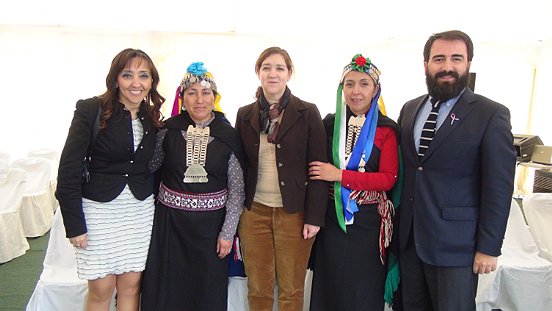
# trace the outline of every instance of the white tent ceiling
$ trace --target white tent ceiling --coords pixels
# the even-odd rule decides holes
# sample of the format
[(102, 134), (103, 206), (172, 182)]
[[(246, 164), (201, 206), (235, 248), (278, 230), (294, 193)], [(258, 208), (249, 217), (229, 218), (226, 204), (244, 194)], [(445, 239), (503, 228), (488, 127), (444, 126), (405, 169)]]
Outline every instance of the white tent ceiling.
[[(342, 68), (352, 55), (361, 52), (370, 57), (382, 71), (382, 92), (390, 117), (396, 119), (400, 108), (405, 101), (426, 92), (421, 54), (426, 39), (432, 33), (452, 29), (461, 29), (471, 36), (475, 45), (475, 55), (471, 70), (477, 73), (476, 91), (506, 105), (512, 111), (513, 133), (538, 133), (546, 144), (552, 144), (547, 110), (552, 93), (552, 1), (468, 0), (458, 2), (441, 0), (408, 1), (404, 0), (361, 1), (355, 0), (330, 1), (292, 0), (267, 1), (259, 0), (212, 0), (206, 1), (148, 0), (107, 0), (85, 1), (63, 0), (17, 0), (2, 4), (0, 11), (0, 63), (3, 73), (0, 78), (3, 97), (0, 103), (0, 149), (20, 155), (35, 147), (62, 148), (76, 100), (103, 93), (105, 87), (103, 82), (113, 55), (127, 47), (141, 48), (152, 56), (161, 76), (160, 91), (167, 99), (165, 110), (169, 112), (174, 91), (187, 65), (193, 61), (203, 61), (216, 78), (223, 95), (222, 106), (233, 123), (237, 108), (250, 102), (258, 83), (253, 71), (254, 60), (265, 47), (276, 45), (290, 51), (296, 70), (290, 86), (295, 95), (317, 104), (323, 116), (334, 110), (336, 83)], [(20, 129), (23, 116), (27, 125), (15, 137), (12, 129)]]
[(462, 29), (479, 41), (516, 41), (523, 42), (552, 39), (551, 14), (551, 0), (528, 0), (522, 1), (502, 0), (467, 0), (461, 1), (427, 0), (418, 1), (398, 0), (373, 1), (367, 0), (346, 0), (340, 1), (284, 0), (274, 1), (252, 0), (214, 0), (204, 1), (150, 0), (118, 1), (108, 0), (86, 1), (62, 0), (17, 0), (3, 5), (0, 14), (0, 24), (69, 26), (100, 29), (142, 31), (160, 31), (246, 35), (337, 37), (347, 39), (357, 39), (369, 36), (371, 41), (416, 39), (443, 29)]

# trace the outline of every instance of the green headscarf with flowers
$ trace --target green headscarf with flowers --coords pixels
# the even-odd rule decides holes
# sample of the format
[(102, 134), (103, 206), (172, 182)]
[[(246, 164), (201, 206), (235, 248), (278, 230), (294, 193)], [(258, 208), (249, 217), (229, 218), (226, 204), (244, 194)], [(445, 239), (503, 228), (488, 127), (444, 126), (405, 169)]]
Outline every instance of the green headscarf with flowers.
[[(352, 59), (350, 63), (345, 66), (340, 81), (337, 92), (336, 111), (334, 127), (333, 146), (332, 155), (334, 164), (341, 169), (357, 170), (360, 162), (361, 158), (367, 163), (372, 150), (378, 119), (378, 104), (381, 88), (379, 85), (379, 76), (380, 72), (376, 66), (371, 63), (370, 59), (367, 59), (360, 54), (356, 54)], [(377, 88), (377, 92), (373, 98), (363, 126), (348, 161), (345, 158), (346, 120), (346, 106), (342, 102), (343, 82), (346, 75), (352, 71), (364, 72), (369, 75), (373, 80)], [(334, 186), (334, 195), (335, 205), (338, 222), (343, 231), (346, 232), (346, 224), (352, 224), (354, 220), (354, 213), (358, 211), (355, 200), (350, 197), (350, 189), (343, 187), (340, 182), (336, 182)]]

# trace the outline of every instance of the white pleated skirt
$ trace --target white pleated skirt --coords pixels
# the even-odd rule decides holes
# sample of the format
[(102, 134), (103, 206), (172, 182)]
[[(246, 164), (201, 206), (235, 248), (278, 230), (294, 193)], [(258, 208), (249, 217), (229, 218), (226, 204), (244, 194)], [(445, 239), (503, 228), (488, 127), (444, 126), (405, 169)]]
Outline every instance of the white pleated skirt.
[(83, 209), (87, 226), (88, 245), (86, 249), (76, 247), (78, 277), (87, 280), (94, 280), (111, 274), (116, 275), (128, 272), (140, 272), (144, 270), (151, 237), (154, 211), (154, 199), (153, 195), (142, 201), (135, 198), (127, 185), (118, 197), (107, 203), (98, 202), (83, 198)]

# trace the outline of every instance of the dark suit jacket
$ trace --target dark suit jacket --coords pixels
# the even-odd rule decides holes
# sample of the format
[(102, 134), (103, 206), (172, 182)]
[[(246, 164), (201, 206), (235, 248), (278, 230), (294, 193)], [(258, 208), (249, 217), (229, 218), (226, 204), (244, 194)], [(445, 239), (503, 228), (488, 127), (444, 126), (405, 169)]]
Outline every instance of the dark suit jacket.
[(134, 153), (130, 112), (125, 110), (123, 104), (117, 104), (112, 116), (107, 120), (107, 128), (100, 130), (91, 148), (91, 161), (89, 165), (90, 179), (88, 183), (81, 183), (82, 164), (92, 137), (92, 131), (99, 105), (99, 98), (96, 97), (77, 101), (76, 107), (65, 145), (61, 155), (58, 173), (56, 196), (59, 201), (66, 230), (67, 237), (74, 237), (87, 232), (82, 206), (82, 197), (101, 202), (107, 202), (116, 198), (127, 184), (135, 197), (141, 201), (153, 193), (153, 178), (148, 168), (148, 163), (152, 157), (155, 142), (156, 130), (143, 105), (138, 114), (143, 126), (143, 139)]
[(413, 229), (417, 253), (424, 263), (440, 266), (469, 266), (473, 264), (475, 251), (494, 256), (500, 255), (512, 197), (516, 157), (511, 130), (509, 110), (504, 106), (466, 89), (451, 111), (458, 118), (451, 125), (451, 119), (447, 118), (437, 132), (423, 159), (419, 162), (413, 136), (413, 129), (418, 112), (427, 99), (427, 95), (419, 97), (408, 102), (402, 108), (398, 121), (401, 128), (401, 141), (404, 164), (404, 185), (401, 199), (399, 236), (401, 249), (405, 247), (409, 234)]
[[(301, 100), (291, 94), (289, 102), (285, 109), (276, 140), (276, 159), (280, 190), (284, 208), (288, 213), (305, 212), (304, 220), (306, 224), (322, 226), (324, 222), (328, 189), (327, 181), (310, 181), (308, 174), (308, 163), (312, 161), (320, 161), (327, 162), (326, 153), (326, 133), (318, 110), (315, 105)], [(256, 102), (238, 109), (236, 121), (236, 128), (240, 135), (246, 155), (246, 192), (245, 207), (251, 208), (256, 188), (258, 173), (259, 143), (260, 137), (260, 104)]]

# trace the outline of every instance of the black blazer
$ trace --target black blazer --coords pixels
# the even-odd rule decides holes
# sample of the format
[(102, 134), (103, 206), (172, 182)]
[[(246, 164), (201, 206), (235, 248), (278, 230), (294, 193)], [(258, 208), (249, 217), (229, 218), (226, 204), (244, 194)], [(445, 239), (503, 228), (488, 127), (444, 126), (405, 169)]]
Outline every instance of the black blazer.
[[(319, 111), (315, 105), (301, 100), (291, 94), (289, 102), (285, 109), (276, 140), (276, 159), (280, 190), (284, 209), (289, 213), (304, 211), (304, 223), (323, 227), (327, 202), (328, 188), (328, 183), (324, 181), (310, 181), (308, 174), (308, 162), (317, 161), (327, 162), (326, 151), (326, 135)], [(239, 109), (236, 118), (236, 129), (239, 133), (246, 155), (246, 191), (245, 206), (250, 209), (255, 195), (258, 173), (258, 164), (260, 141), (260, 105), (258, 101)]]
[(135, 153), (133, 147), (133, 141), (130, 112), (124, 109), (123, 105), (118, 102), (112, 115), (107, 121), (107, 127), (100, 130), (91, 149), (91, 161), (89, 166), (90, 178), (89, 183), (81, 183), (82, 164), (90, 143), (93, 125), (95, 121), (99, 106), (99, 97), (77, 101), (76, 107), (65, 145), (62, 152), (59, 165), (56, 197), (59, 202), (66, 230), (67, 237), (74, 237), (87, 232), (82, 206), (82, 197), (100, 202), (108, 202), (116, 198), (122, 191), (127, 183), (135, 198), (143, 200), (153, 193), (153, 178), (148, 168), (148, 164), (153, 154), (156, 134), (156, 130), (143, 104), (138, 114), (143, 126), (144, 136)]
[(398, 121), (401, 128), (401, 142), (404, 166), (404, 183), (401, 200), (399, 223), (399, 236), (401, 249), (406, 246), (409, 234), (413, 229), (416, 250), (422, 261), (428, 264), (439, 266), (471, 266), (476, 251), (493, 256), (500, 255), (512, 198), (516, 157), (511, 130), (509, 109), (502, 105), (466, 89), (451, 111), (455, 116), (455, 121), (448, 117), (439, 129), (421, 161), (418, 160), (413, 133), (414, 126), (418, 112), (427, 99), (427, 95), (419, 97), (408, 102), (402, 108)]

